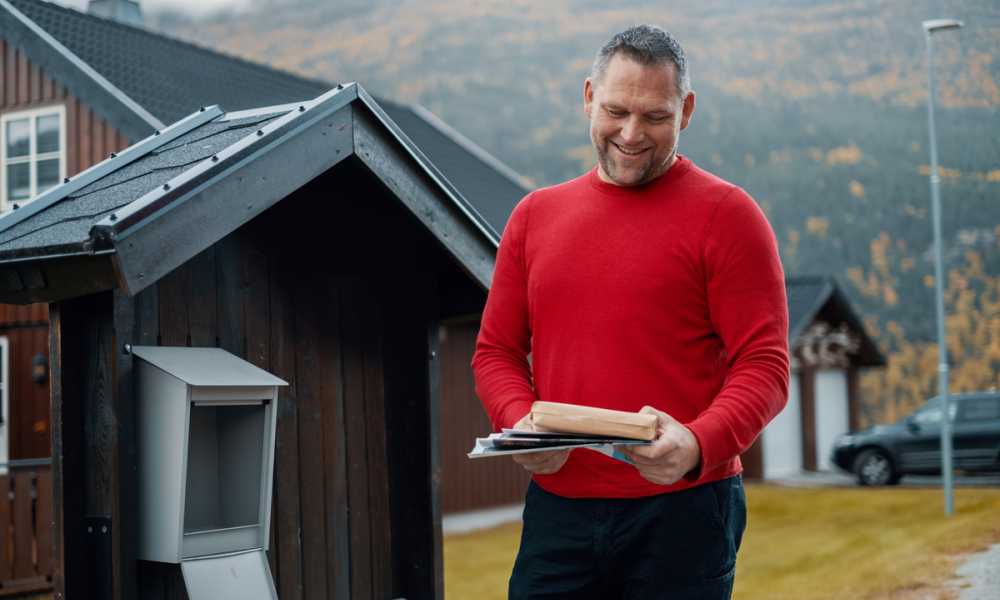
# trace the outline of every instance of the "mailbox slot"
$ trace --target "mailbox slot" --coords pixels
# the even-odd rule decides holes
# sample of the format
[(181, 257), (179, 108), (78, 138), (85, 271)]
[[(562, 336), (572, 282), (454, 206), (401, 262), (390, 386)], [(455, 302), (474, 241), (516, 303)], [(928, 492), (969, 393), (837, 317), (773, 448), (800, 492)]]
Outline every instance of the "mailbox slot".
[(264, 547), (262, 497), (270, 497), (262, 487), (267, 478), (262, 466), (270, 464), (265, 451), (269, 403), (259, 400), (193, 401), (190, 410), (184, 510), (183, 557), (201, 556), (220, 552)]

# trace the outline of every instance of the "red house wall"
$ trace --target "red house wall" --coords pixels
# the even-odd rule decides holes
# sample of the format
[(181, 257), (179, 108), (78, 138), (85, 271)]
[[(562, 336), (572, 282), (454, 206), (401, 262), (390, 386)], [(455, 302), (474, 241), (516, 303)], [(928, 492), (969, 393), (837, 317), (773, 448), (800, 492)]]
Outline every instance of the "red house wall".
[[(0, 38), (0, 114), (63, 104), (66, 112), (66, 172), (72, 176), (102, 160), (111, 153), (127, 147), (129, 140), (70, 93), (68, 89), (31, 62), (23, 52)], [(10, 356), (9, 363), (10, 414), (4, 416), (9, 422), (9, 458), (14, 459), (50, 456), (50, 415), (48, 382), (37, 383), (31, 379), (32, 360), (39, 354), (49, 358), (49, 328), (48, 307), (44, 305), (15, 306), (0, 304), (0, 335), (8, 338)]]

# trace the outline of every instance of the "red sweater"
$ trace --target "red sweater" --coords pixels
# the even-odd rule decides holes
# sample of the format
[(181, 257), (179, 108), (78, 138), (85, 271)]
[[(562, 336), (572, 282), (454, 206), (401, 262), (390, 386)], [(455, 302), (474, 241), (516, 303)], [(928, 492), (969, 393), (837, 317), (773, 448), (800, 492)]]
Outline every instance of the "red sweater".
[(576, 449), (559, 473), (533, 478), (545, 490), (566, 497), (639, 497), (673, 491), (737, 474), (742, 470), (739, 456), (786, 403), (789, 372), (787, 339), (788, 317), (783, 275), (774, 234), (756, 203), (741, 189), (702, 170), (681, 156), (663, 176), (643, 186), (627, 188), (601, 182), (595, 170), (571, 181), (530, 193), (515, 209), (504, 231), (473, 361), (477, 391), (495, 427), (509, 427), (526, 414), (535, 399), (636, 411), (648, 404), (669, 414), (692, 430), (702, 450), (699, 470), (669, 487), (644, 480), (632, 466), (587, 449)]

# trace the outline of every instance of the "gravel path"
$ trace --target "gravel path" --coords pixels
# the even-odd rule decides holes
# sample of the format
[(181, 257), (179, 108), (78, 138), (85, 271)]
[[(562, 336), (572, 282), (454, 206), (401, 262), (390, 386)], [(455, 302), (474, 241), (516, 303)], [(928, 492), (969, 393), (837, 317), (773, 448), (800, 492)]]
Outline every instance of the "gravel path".
[(956, 584), (960, 591), (958, 600), (995, 600), (1000, 599), (1000, 544), (995, 544), (983, 552), (971, 555), (959, 566), (956, 573), (959, 579)]

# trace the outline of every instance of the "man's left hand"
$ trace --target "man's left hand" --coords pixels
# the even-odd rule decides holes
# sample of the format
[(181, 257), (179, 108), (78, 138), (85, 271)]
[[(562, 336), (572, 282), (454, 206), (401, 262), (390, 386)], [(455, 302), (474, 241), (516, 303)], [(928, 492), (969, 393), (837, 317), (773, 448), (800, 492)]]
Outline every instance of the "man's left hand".
[(632, 460), (642, 476), (654, 484), (669, 485), (679, 480), (698, 465), (701, 459), (701, 451), (697, 440), (691, 431), (668, 414), (646, 405), (638, 412), (658, 415), (658, 436), (650, 445), (640, 446), (625, 446), (620, 449)]

